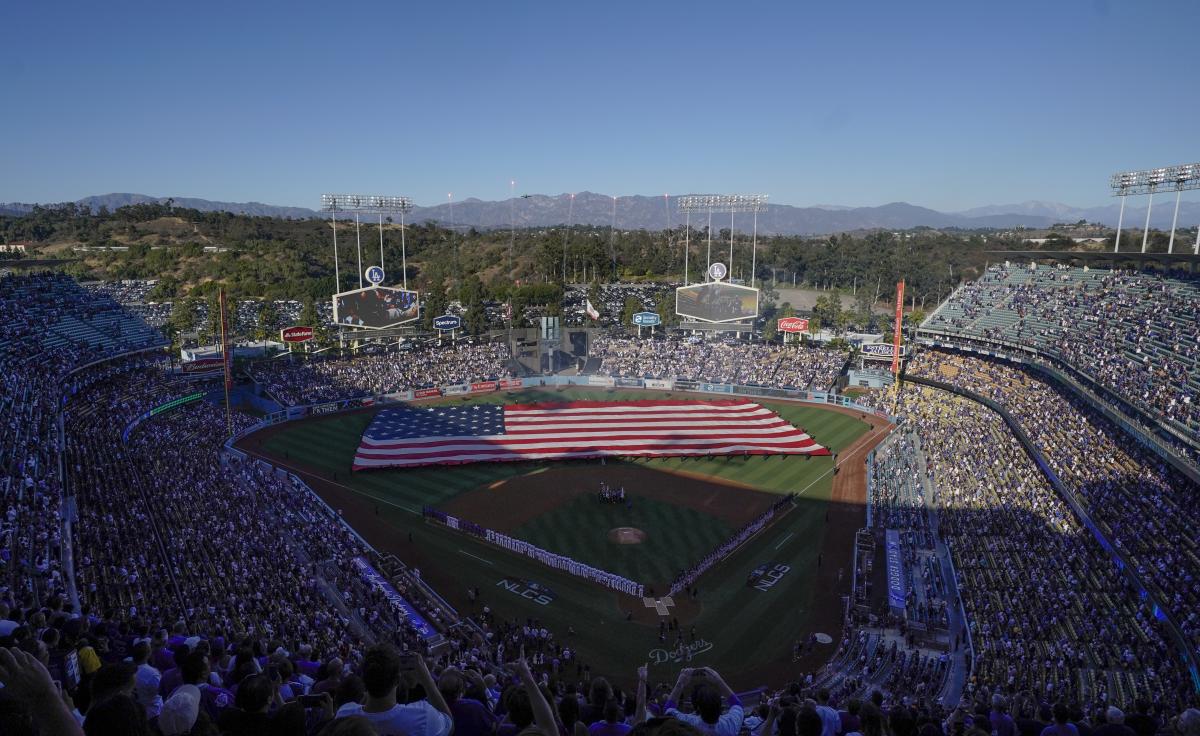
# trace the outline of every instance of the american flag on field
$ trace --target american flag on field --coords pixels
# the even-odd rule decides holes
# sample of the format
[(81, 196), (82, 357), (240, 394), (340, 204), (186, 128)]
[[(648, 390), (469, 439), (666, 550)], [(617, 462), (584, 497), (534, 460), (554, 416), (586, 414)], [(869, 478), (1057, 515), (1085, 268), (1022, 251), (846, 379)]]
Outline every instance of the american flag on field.
[(651, 456), (655, 457), (756, 454), (791, 454), (828, 455), (828, 450), (769, 409), (748, 401), (671, 401), (645, 400), (614, 403), (586, 401), (522, 405), (483, 405), (388, 409), (380, 412), (365, 431), (354, 459), (353, 470), (478, 462), (571, 459), (619, 456)]

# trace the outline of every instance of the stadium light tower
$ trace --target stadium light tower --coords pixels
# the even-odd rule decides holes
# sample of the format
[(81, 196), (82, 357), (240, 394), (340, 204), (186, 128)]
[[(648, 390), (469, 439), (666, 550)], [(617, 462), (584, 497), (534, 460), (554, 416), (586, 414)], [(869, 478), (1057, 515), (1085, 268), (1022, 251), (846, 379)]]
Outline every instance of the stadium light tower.
[[(375, 214), (379, 216), (380, 238), (380, 268), (384, 267), (383, 236), (383, 215), (399, 214), (401, 219), (402, 263), (402, 276), (403, 286), (407, 291), (406, 245), (405, 238), (406, 223), (405, 215), (413, 209), (412, 201), (409, 197), (370, 195), (344, 194), (322, 194), (321, 199), (321, 210), (330, 212), (333, 225), (333, 236), (336, 292), (341, 292), (337, 244), (336, 215), (338, 211), (353, 213), (355, 217), (357, 236), (360, 214)], [(358, 245), (358, 267), (359, 287), (362, 288), (362, 272), (361, 242), (359, 238)]]
[(1121, 206), (1116, 239), (1114, 245), (1114, 252), (1118, 252), (1126, 196), (1146, 194), (1150, 195), (1143, 235), (1142, 253), (1146, 253), (1148, 242), (1148, 232), (1154, 193), (1162, 186), (1172, 186), (1177, 193), (1175, 211), (1172, 223), (1168, 252), (1173, 254), (1173, 244), (1177, 223), (1179, 205), (1182, 191), (1200, 189), (1200, 162), (1145, 170), (1122, 172), (1113, 175), (1109, 180), (1115, 196), (1121, 197)]
[[(754, 285), (756, 264), (757, 213), (765, 209), (767, 196), (763, 194), (745, 194), (723, 195), (709, 194), (705, 195), (689, 195), (678, 198), (678, 208), (687, 215), (694, 211), (708, 213), (708, 248), (706, 269), (711, 263), (711, 217), (713, 213), (731, 213), (730, 254), (730, 271), (732, 274), (733, 262), (733, 214), (741, 212), (753, 212), (752, 258), (751, 285)], [(686, 249), (685, 251), (685, 286), (687, 282)]]

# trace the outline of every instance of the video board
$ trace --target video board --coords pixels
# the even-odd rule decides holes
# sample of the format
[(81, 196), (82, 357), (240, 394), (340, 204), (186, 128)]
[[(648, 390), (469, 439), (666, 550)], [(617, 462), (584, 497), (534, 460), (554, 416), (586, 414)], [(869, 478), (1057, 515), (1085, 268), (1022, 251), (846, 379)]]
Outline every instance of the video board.
[(387, 287), (374, 286), (334, 295), (333, 300), (334, 319), (337, 324), (349, 327), (372, 329), (382, 329), (396, 326), (416, 320), (419, 316), (419, 292)]
[(702, 322), (716, 323), (752, 321), (758, 316), (759, 289), (721, 282), (706, 283), (676, 288), (676, 312), (678, 316)]

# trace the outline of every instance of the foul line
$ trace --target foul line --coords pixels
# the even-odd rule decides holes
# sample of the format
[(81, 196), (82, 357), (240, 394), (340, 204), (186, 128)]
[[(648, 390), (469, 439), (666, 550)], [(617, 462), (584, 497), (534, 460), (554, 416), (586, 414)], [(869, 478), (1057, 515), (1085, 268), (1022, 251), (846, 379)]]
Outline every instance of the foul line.
[(789, 532), (773, 549), (778, 550), (795, 534), (793, 532)]
[(464, 550), (458, 549), (459, 553), (463, 554), (485, 563), (489, 565), (494, 565), (494, 562), (477, 556)]
[(868, 433), (856, 442), (858, 447), (841, 457), (837, 463), (824, 473), (813, 480), (806, 486), (795, 494), (798, 497), (804, 495), (809, 489), (832, 473), (860, 452), (867, 448), (867, 441), (874, 435), (882, 431), (890, 429), (891, 424), (885, 424)]

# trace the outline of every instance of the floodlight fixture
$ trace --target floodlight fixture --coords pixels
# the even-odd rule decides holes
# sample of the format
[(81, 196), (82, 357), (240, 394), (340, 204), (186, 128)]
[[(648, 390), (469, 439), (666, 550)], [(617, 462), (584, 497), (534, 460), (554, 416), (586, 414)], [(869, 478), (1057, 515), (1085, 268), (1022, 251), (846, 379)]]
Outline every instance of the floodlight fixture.
[(765, 209), (767, 196), (762, 194), (734, 194), (730, 195), (710, 194), (681, 196), (677, 200), (677, 206), (680, 211), (687, 212), (711, 212), (716, 213), (759, 212)]
[(321, 194), (321, 210), (332, 212), (346, 212), (364, 214), (383, 214), (406, 213), (411, 211), (414, 206), (410, 197), (351, 194)]
[[(730, 266), (731, 272), (733, 267), (733, 213), (753, 213), (752, 260), (750, 281), (753, 286), (755, 279), (757, 230), (757, 214), (766, 209), (768, 194), (702, 194), (681, 196), (677, 200), (677, 208), (690, 218), (692, 212), (706, 213), (708, 217), (708, 228), (707, 235), (708, 249), (706, 270), (712, 262), (711, 255), (712, 213), (727, 213), (731, 215), (730, 232)], [(687, 250), (691, 245), (686, 239), (686, 233), (690, 226), (690, 220), (685, 220), (685, 255), (684, 284), (688, 284), (687, 263)]]
[(1110, 185), (1115, 196), (1150, 194), (1166, 186), (1175, 191), (1183, 191), (1200, 189), (1200, 163), (1188, 164), (1117, 173), (1110, 178)]
[(337, 238), (337, 215), (339, 211), (354, 215), (356, 227), (356, 241), (358, 253), (358, 273), (359, 288), (363, 288), (362, 279), (363, 275), (359, 219), (362, 214), (378, 215), (380, 236), (380, 264), (382, 268), (384, 259), (383, 220), (384, 215), (400, 214), (401, 228), (403, 285), (407, 290), (407, 278), (405, 232), (406, 228), (404, 216), (414, 208), (411, 198), (400, 196), (325, 193), (321, 195), (321, 209), (331, 213), (331, 220), (333, 224), (333, 240), (336, 292), (341, 291)]
[(1115, 196), (1121, 197), (1121, 207), (1114, 246), (1114, 253), (1119, 250), (1120, 237), (1123, 221), (1125, 198), (1130, 195), (1149, 195), (1142, 245), (1142, 253), (1147, 251), (1150, 216), (1155, 192), (1163, 190), (1176, 192), (1176, 202), (1167, 254), (1173, 253), (1173, 245), (1175, 237), (1181, 193), (1185, 191), (1200, 189), (1200, 162), (1152, 169), (1116, 173), (1110, 179), (1110, 185)]

